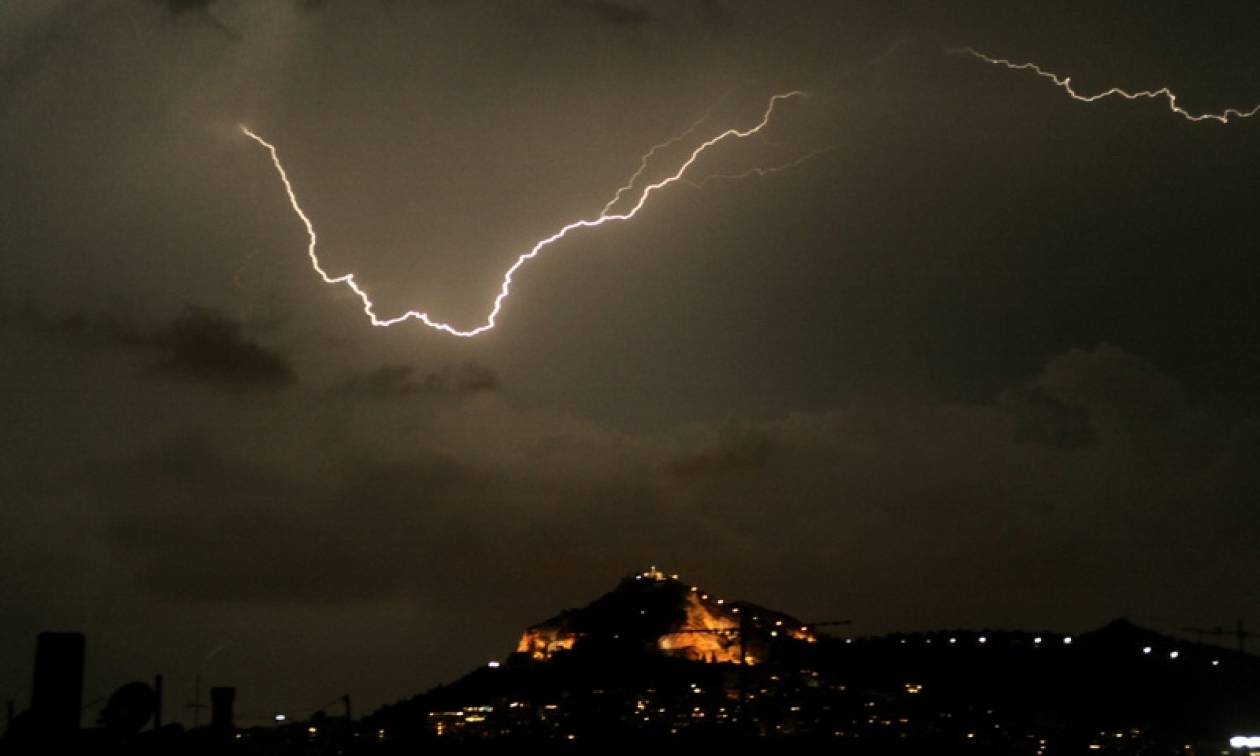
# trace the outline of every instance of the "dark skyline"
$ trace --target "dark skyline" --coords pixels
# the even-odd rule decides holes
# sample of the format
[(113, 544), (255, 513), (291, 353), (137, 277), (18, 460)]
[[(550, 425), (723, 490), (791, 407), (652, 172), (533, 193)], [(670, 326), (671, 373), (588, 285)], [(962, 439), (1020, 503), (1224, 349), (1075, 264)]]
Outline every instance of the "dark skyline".
[[(1044, 79), (943, 52), (963, 45), (1065, 74), (1083, 91), (1169, 87), (1195, 113), (1260, 103), (1254, 3), (1103, 9), (1095, 3), (975, 3), (943, 12), (930, 3), (545, 2), (541, 3), (124, 1), (13, 3), (0, 8), (0, 331), (6, 368), (0, 375), (0, 692), (25, 702), (36, 633), (75, 629), (88, 635), (85, 701), (161, 671), (174, 719), (194, 681), (238, 686), (240, 717), (312, 706), (350, 691), (365, 712), (510, 652), (521, 630), (648, 564), (803, 618), (854, 617), (856, 634), (954, 627), (1088, 630), (1120, 616), (1162, 631), (1260, 621), (1255, 455), (1260, 446), (1260, 321), (1254, 216), (1260, 119), (1190, 124), (1157, 101), (1077, 103)], [(452, 322), (477, 323), (505, 267), (538, 239), (602, 206), (650, 148), (708, 114), (710, 131), (755, 124), (771, 94), (795, 88), (812, 96), (782, 109), (761, 139), (712, 153), (707, 170), (726, 173), (828, 150), (783, 174), (664, 191), (634, 221), (574, 234), (522, 271), (497, 329), (469, 342), (410, 325), (372, 329), (352, 293), (319, 282), (305, 256), (306, 239), (263, 152), (236, 129), (243, 122), (276, 144), (320, 235), (321, 257), (335, 275), (353, 270), (387, 314), (418, 307)]]

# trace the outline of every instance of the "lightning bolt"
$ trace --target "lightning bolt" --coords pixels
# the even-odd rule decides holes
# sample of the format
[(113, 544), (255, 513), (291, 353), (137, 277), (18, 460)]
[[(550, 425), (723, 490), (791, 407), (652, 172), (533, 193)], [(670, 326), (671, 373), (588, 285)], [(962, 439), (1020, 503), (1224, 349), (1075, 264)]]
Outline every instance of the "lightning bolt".
[(701, 125), (707, 121), (713, 110), (722, 104), (737, 88), (731, 88), (715, 102), (685, 131), (665, 141), (652, 146), (641, 158), (638, 168), (625, 184), (617, 190), (612, 198), (601, 210), (601, 214), (608, 214), (625, 193), (633, 189), (634, 185), (646, 171), (653, 157), (659, 152), (685, 140), (697, 131)]
[[(382, 318), (376, 313), (373, 301), (351, 273), (332, 277), (322, 266), (316, 251), (318, 239), (313, 223), (300, 205), (291, 181), (281, 161), (275, 146), (243, 124), (239, 126), (240, 131), (268, 151), (272, 163), (283, 185), (291, 207), (302, 223), (308, 236), (307, 255), (314, 270), (326, 284), (344, 284), (361, 300), (363, 311), (373, 326), (388, 327), (410, 320), (415, 320), (433, 329), (458, 337), (472, 338), (494, 328), (504, 303), (510, 295), (515, 274), (528, 262), (536, 257), (548, 247), (578, 229), (591, 228), (634, 218), (655, 192), (684, 180), (686, 173), (706, 151), (727, 140), (747, 138), (761, 131), (768, 125), (777, 105), (785, 100), (807, 97), (805, 91), (794, 90), (771, 96), (757, 124), (745, 129), (730, 128), (700, 143), (677, 168), (673, 174), (640, 188), (637, 198), (628, 210), (613, 213), (612, 208), (630, 191), (646, 169), (649, 161), (657, 152), (686, 138), (704, 122), (703, 118), (682, 134), (653, 147), (642, 158), (639, 168), (627, 183), (619, 189), (596, 217), (570, 222), (552, 234), (538, 241), (507, 268), (488, 314), (481, 325), (465, 330), (432, 318), (426, 312), (410, 310), (392, 318)], [(761, 169), (766, 171), (787, 169), (788, 165), (775, 169)]]
[(707, 114), (694, 123), (685, 131), (665, 141), (652, 146), (641, 158), (639, 166), (635, 173), (628, 180), (626, 184), (618, 188), (614, 195), (600, 211), (601, 215), (609, 214), (625, 193), (632, 190), (635, 184), (646, 171), (652, 158), (660, 151), (680, 142), (692, 135), (707, 118)]
[(1165, 99), (1170, 111), (1191, 122), (1216, 121), (1222, 124), (1228, 124), (1231, 119), (1246, 119), (1260, 113), (1260, 104), (1246, 111), (1235, 108), (1228, 108), (1218, 113), (1191, 113), (1177, 104), (1177, 95), (1166, 86), (1158, 89), (1132, 92), (1116, 87), (1091, 95), (1079, 93), (1071, 86), (1071, 79), (1045, 70), (1035, 63), (1016, 63), (1009, 60), (990, 56), (978, 51), (971, 47), (948, 49), (950, 55), (969, 55), (990, 64), (1004, 67), (1011, 70), (1029, 70), (1050, 81), (1063, 90), (1072, 98), (1081, 102), (1092, 103), (1109, 97), (1116, 96), (1132, 101), (1143, 99)]
[(728, 174), (711, 174), (700, 180), (681, 179), (683, 183), (693, 188), (700, 189), (715, 181), (736, 181), (755, 176), (762, 177), (786, 171), (796, 167), (816, 157), (834, 151), (837, 147), (832, 146), (812, 151), (796, 159), (780, 165), (769, 167), (754, 167), (738, 173)]

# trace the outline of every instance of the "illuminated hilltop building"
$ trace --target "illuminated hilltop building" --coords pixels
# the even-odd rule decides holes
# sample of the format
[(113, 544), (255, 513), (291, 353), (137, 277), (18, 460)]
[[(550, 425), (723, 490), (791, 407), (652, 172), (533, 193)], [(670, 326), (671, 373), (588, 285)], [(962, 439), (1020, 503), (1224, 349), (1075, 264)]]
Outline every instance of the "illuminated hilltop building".
[(542, 623), (527, 628), (517, 645), (517, 652), (542, 662), (578, 646), (634, 649), (639, 651), (654, 649), (669, 656), (704, 662), (738, 664), (742, 648), (746, 664), (755, 664), (769, 653), (769, 644), (784, 641), (814, 643), (817, 638), (799, 621), (790, 616), (744, 602), (729, 602), (700, 588), (679, 582), (677, 575), (668, 575), (653, 567), (624, 579), (615, 590), (579, 610), (568, 610)]

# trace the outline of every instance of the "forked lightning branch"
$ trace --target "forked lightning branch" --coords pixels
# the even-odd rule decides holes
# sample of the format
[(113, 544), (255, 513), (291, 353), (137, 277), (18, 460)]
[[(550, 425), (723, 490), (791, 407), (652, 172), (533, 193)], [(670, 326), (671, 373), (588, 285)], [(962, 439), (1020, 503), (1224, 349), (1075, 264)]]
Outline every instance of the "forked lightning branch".
[[(244, 125), (240, 126), (241, 131), (267, 150), (288, 197), (291, 207), (303, 224), (308, 236), (307, 253), (312, 267), (325, 283), (346, 285), (362, 301), (363, 311), (373, 326), (387, 327), (411, 320), (417, 321), (433, 329), (458, 337), (470, 338), (495, 328), (505, 302), (510, 295), (515, 274), (527, 263), (553, 244), (574, 231), (632, 219), (640, 212), (654, 194), (673, 184), (685, 181), (693, 185), (703, 184), (705, 179), (693, 183), (685, 177), (704, 153), (727, 141), (744, 139), (760, 132), (767, 127), (777, 107), (786, 100), (806, 97), (805, 92), (794, 90), (771, 96), (758, 123), (746, 129), (729, 128), (703, 141), (691, 151), (669, 176), (638, 188), (630, 207), (617, 213), (613, 210), (627, 193), (635, 192), (635, 185), (656, 152), (678, 141), (696, 129), (696, 124), (683, 134), (655, 146), (642, 157), (639, 168), (626, 184), (619, 189), (596, 217), (570, 222), (552, 234), (538, 241), (507, 268), (484, 321), (475, 327), (463, 329), (433, 317), (423, 310), (410, 310), (392, 317), (381, 317), (368, 293), (356, 279), (353, 272), (332, 276), (324, 268), (317, 253), (318, 237), (312, 221), (301, 206), (275, 146)], [(750, 170), (745, 174), (710, 178), (739, 178), (745, 175), (760, 175), (794, 166), (818, 153), (814, 152), (785, 166)]]
[[(495, 328), (518, 271), (549, 247), (575, 231), (633, 219), (657, 192), (678, 182), (700, 188), (714, 181), (733, 180), (763, 176), (792, 168), (833, 148), (813, 150), (784, 165), (750, 168), (736, 173), (712, 174), (696, 180), (687, 176), (704, 153), (727, 141), (745, 139), (766, 129), (778, 106), (785, 101), (806, 96), (802, 91), (794, 90), (771, 96), (759, 121), (745, 129), (729, 128), (701, 142), (664, 179), (635, 188), (658, 152), (690, 137), (707, 120), (707, 115), (682, 133), (654, 146), (642, 156), (638, 168), (625, 185), (619, 187), (597, 216), (570, 222), (552, 234), (536, 242), (506, 269), (483, 322), (470, 328), (461, 328), (434, 317), (424, 310), (411, 310), (389, 317), (380, 316), (372, 299), (352, 272), (332, 276), (324, 268), (317, 253), (318, 238), (313, 223), (300, 204), (293, 186), (274, 145), (244, 125), (240, 126), (242, 132), (267, 150), (288, 197), (291, 207), (304, 226), (308, 237), (307, 253), (314, 270), (325, 283), (344, 285), (354, 292), (362, 303), (362, 310), (373, 326), (388, 327), (413, 319), (437, 331), (468, 339)], [(1127, 100), (1164, 100), (1171, 112), (1193, 123), (1209, 121), (1227, 124), (1237, 119), (1247, 119), (1260, 113), (1260, 104), (1248, 110), (1229, 108), (1219, 112), (1194, 113), (1180, 106), (1176, 95), (1168, 88), (1132, 91), (1114, 87), (1092, 94), (1081, 93), (1072, 86), (1071, 78), (1051, 72), (1034, 63), (1017, 63), (966, 47), (949, 50), (950, 54), (970, 56), (989, 64), (1015, 71), (1028, 71), (1050, 81), (1076, 101), (1091, 103), (1114, 96)], [(634, 199), (626, 210), (614, 211), (627, 194)]]

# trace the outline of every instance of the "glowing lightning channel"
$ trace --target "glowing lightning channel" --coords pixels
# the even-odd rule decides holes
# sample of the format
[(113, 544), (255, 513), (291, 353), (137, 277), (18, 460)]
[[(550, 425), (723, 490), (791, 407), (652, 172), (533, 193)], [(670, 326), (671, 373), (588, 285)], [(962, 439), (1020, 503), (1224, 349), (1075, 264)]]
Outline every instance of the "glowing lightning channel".
[(755, 176), (762, 177), (786, 171), (796, 167), (818, 156), (832, 152), (836, 150), (836, 146), (830, 146), (812, 151), (789, 162), (780, 165), (768, 167), (753, 167), (738, 173), (728, 174), (711, 174), (700, 180), (681, 179), (683, 183), (693, 188), (700, 189), (715, 181), (736, 181)]
[(651, 147), (641, 158), (638, 168), (622, 187), (618, 188), (614, 195), (601, 210), (601, 214), (609, 213), (626, 192), (630, 191), (646, 171), (652, 158), (660, 151), (668, 148), (688, 138), (704, 123), (708, 120), (713, 110), (723, 103), (736, 88), (732, 88), (725, 93), (712, 105), (690, 126), (683, 132)]
[(1142, 99), (1165, 99), (1171, 111), (1192, 122), (1199, 122), (1213, 120), (1223, 124), (1228, 124), (1232, 118), (1242, 119), (1249, 118), (1260, 112), (1260, 104), (1247, 111), (1230, 107), (1219, 113), (1208, 113), (1194, 114), (1177, 105), (1177, 97), (1167, 86), (1154, 90), (1146, 90), (1131, 92), (1115, 87), (1093, 95), (1085, 95), (1078, 92), (1071, 86), (1071, 78), (1061, 76), (1045, 70), (1033, 63), (1015, 63), (1009, 60), (990, 56), (969, 47), (948, 50), (949, 55), (969, 55), (987, 63), (1004, 67), (1011, 70), (1029, 70), (1044, 78), (1048, 79), (1074, 99), (1082, 102), (1091, 103), (1112, 96), (1119, 96), (1130, 101)]
[(597, 227), (610, 222), (630, 220), (639, 212), (653, 193), (683, 179), (685, 174), (706, 150), (730, 138), (742, 139), (759, 132), (768, 124), (777, 104), (788, 99), (807, 96), (804, 91), (795, 90), (771, 96), (760, 120), (748, 129), (728, 129), (696, 146), (674, 173), (641, 189), (637, 199), (630, 209), (620, 213), (612, 213), (610, 209), (645, 171), (647, 161), (655, 152), (684, 138), (699, 126), (699, 122), (682, 135), (652, 148), (641, 162), (640, 167), (627, 185), (621, 187), (597, 217), (571, 222), (549, 236), (535, 243), (529, 251), (520, 255), (506, 271), (490, 311), (482, 325), (468, 330), (461, 330), (449, 324), (432, 319), (426, 312), (410, 310), (394, 318), (380, 318), (375, 311), (375, 306), (368, 294), (356, 281), (353, 273), (331, 277), (323, 268), (316, 253), (318, 238), (312, 222), (301, 207), (291, 182), (279, 158), (276, 147), (244, 125), (239, 126), (240, 131), (266, 149), (287, 194), (291, 207), (304, 225), (308, 236), (307, 254), (313, 268), (326, 284), (343, 284), (356, 294), (363, 304), (363, 310), (373, 326), (386, 327), (414, 319), (433, 329), (464, 338), (471, 338), (494, 328), (503, 304), (510, 294), (514, 274), (527, 262), (540, 254), (546, 247), (563, 238), (576, 229)]
[(652, 146), (641, 158), (639, 166), (633, 175), (628, 179), (626, 184), (618, 188), (614, 195), (601, 210), (601, 215), (611, 212), (613, 207), (619, 202), (624, 194), (633, 189), (635, 184), (647, 169), (651, 160), (656, 153), (673, 145), (691, 136), (707, 117), (707, 114), (694, 123), (685, 131), (665, 141)]

